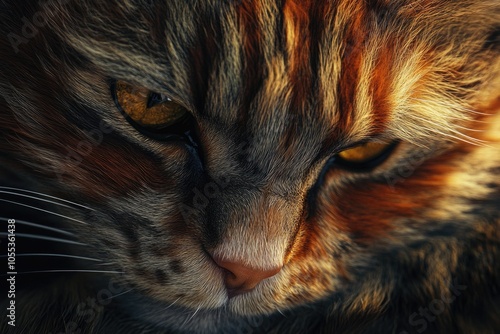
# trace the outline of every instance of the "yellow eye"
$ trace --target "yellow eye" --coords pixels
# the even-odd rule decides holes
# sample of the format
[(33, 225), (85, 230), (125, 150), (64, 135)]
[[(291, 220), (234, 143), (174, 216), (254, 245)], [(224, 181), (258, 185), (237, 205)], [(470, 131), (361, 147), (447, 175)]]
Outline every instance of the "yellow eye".
[(372, 168), (384, 161), (395, 146), (396, 142), (389, 143), (370, 142), (348, 149), (337, 154), (337, 162), (349, 168), (362, 169), (367, 169)]
[(113, 83), (111, 89), (117, 106), (131, 124), (138, 130), (144, 134), (156, 138), (160, 135), (182, 135), (185, 131), (189, 131), (192, 124), (192, 116), (188, 110), (165, 95), (154, 92), (147, 89), (134, 86), (119, 80)]

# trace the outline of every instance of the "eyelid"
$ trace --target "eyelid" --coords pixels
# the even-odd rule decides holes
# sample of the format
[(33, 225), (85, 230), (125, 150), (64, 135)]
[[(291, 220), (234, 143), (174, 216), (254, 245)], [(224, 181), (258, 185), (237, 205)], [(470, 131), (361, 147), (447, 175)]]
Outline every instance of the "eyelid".
[(365, 161), (352, 161), (343, 158), (339, 155), (343, 152), (361, 147), (372, 142), (366, 142), (359, 144), (353, 145), (339, 152), (335, 156), (335, 165), (341, 168), (354, 172), (368, 172), (374, 169), (386, 161), (394, 151), (394, 149), (398, 146), (399, 142), (398, 139), (386, 144), (386, 145), (379, 153), (372, 157), (368, 157)]

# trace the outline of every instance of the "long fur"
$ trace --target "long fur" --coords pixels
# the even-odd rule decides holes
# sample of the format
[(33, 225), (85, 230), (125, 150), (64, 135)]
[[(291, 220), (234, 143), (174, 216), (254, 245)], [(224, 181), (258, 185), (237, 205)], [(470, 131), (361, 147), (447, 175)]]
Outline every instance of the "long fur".
[[(42, 246), (103, 261), (104, 266), (74, 261), (66, 268), (108, 271), (104, 273), (19, 274), (16, 331), (27, 333), (176, 333), (187, 332), (210, 333), (495, 333), (500, 331), (500, 93), (500, 2), (494, 0), (238, 1), (131, 0), (123, 1), (0, 1), (0, 162), (0, 184), (55, 196), (87, 206), (56, 206), (26, 199), (25, 203), (74, 219), (44, 213), (42, 217), (15, 203), (22, 197), (3, 194), (0, 215), (68, 230), (81, 245)], [(109, 90), (114, 79), (166, 94), (189, 110), (197, 122), (198, 147), (194, 149), (184, 142), (160, 142), (135, 131), (117, 109)], [(252, 292), (227, 300), (223, 275), (208, 254), (263, 270), (283, 266), (278, 274), (261, 282)], [(355, 172), (330, 165), (331, 158), (341, 151), (367, 141), (399, 142), (386, 161), (369, 171)], [(52, 269), (61, 263), (56, 260), (27, 264), (20, 272)], [(39, 251), (38, 244), (21, 244), (17, 249)], [(13, 331), (2, 316), (0, 333)], [(0, 302), (3, 311), (9, 301)]]

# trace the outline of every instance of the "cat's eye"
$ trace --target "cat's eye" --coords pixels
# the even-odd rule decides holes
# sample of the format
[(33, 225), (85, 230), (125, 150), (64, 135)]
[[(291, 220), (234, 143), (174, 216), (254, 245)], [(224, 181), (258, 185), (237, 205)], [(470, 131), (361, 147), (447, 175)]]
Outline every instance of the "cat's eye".
[(368, 142), (342, 151), (336, 155), (335, 162), (339, 166), (356, 171), (361, 170), (369, 170), (379, 165), (388, 157), (395, 147), (397, 143), (395, 142), (388, 143), (374, 142)]
[(187, 109), (167, 96), (141, 87), (137, 87), (123, 81), (118, 80), (111, 83), (111, 90), (115, 103), (119, 109), (132, 126), (145, 135), (156, 139), (163, 140), (176, 136), (183, 135), (190, 131), (193, 127), (194, 121), (193, 117)]

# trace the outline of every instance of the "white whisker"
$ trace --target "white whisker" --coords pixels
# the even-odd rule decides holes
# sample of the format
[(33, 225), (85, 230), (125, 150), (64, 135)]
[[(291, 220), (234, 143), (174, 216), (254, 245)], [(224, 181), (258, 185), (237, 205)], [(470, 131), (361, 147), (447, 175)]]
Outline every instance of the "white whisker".
[(0, 189), (7, 189), (12, 190), (21, 191), (34, 194), (41, 196), (43, 196), (54, 199), (77, 206), (93, 211), (95, 211), (95, 210), (87, 206), (77, 203), (67, 200), (54, 196), (42, 193), (24, 189), (11, 187), (4, 186), (0, 186)]
[(115, 298), (119, 296), (123, 295), (130, 292), (134, 290), (133, 288), (131, 289), (130, 289), (121, 293), (118, 294), (105, 299), (103, 300), (109, 300), (113, 298)]
[[(33, 239), (43, 240), (64, 243), (79, 245), (87, 245), (87, 244), (74, 241), (70, 240), (57, 238), (45, 236), (31, 234), (19, 233), (15, 233), (16, 237), (28, 238)], [(8, 236), (9, 234), (5, 232), (0, 232), (0, 236)]]
[[(43, 225), (16, 219), (16, 224), (18, 224), (30, 226), (42, 229), (48, 230), (59, 233), (71, 236), (75, 236), (74, 235), (73, 233), (56, 228)], [(0, 217), (0, 220), (8, 221), (9, 219), (4, 217)]]
[(167, 309), (173, 306), (180, 298), (181, 297), (178, 298), (168, 306), (164, 309)]
[(181, 326), (182, 327), (191, 321), (200, 309), (202, 307), (197, 307), (197, 308), (193, 314), (185, 320)]
[(0, 201), (1, 201), (30, 208), (36, 210), (59, 216), (66, 219), (75, 221), (85, 225), (89, 225), (88, 224), (82, 221), (63, 215), (47, 210), (36, 207), (29, 205), (13, 201), (2, 199), (0, 199)]
[(0, 190), (0, 193), (23, 197), (45, 202), (69, 208), (71, 208), (71, 206), (53, 201), (52, 200), (44, 199), (29, 195), (17, 193), (15, 192), (3, 190)]
[[(110, 271), (90, 270), (42, 270), (40, 271), (33, 271), (19, 272), (16, 274), (24, 274), (45, 273), (95, 273), (114, 274), (122, 274), (125, 272), (114, 271)], [(3, 275), (1, 276), (5, 276), (7, 275)]]
[[(72, 258), (86, 260), (92, 261), (101, 262), (102, 260), (86, 257), (79, 256), (66, 254), (62, 254), (42, 253), (24, 253), (20, 254), (16, 254), (16, 257), (40, 256), (45, 257), (55, 257)], [(0, 257), (7, 257), (7, 255), (0, 255)]]

